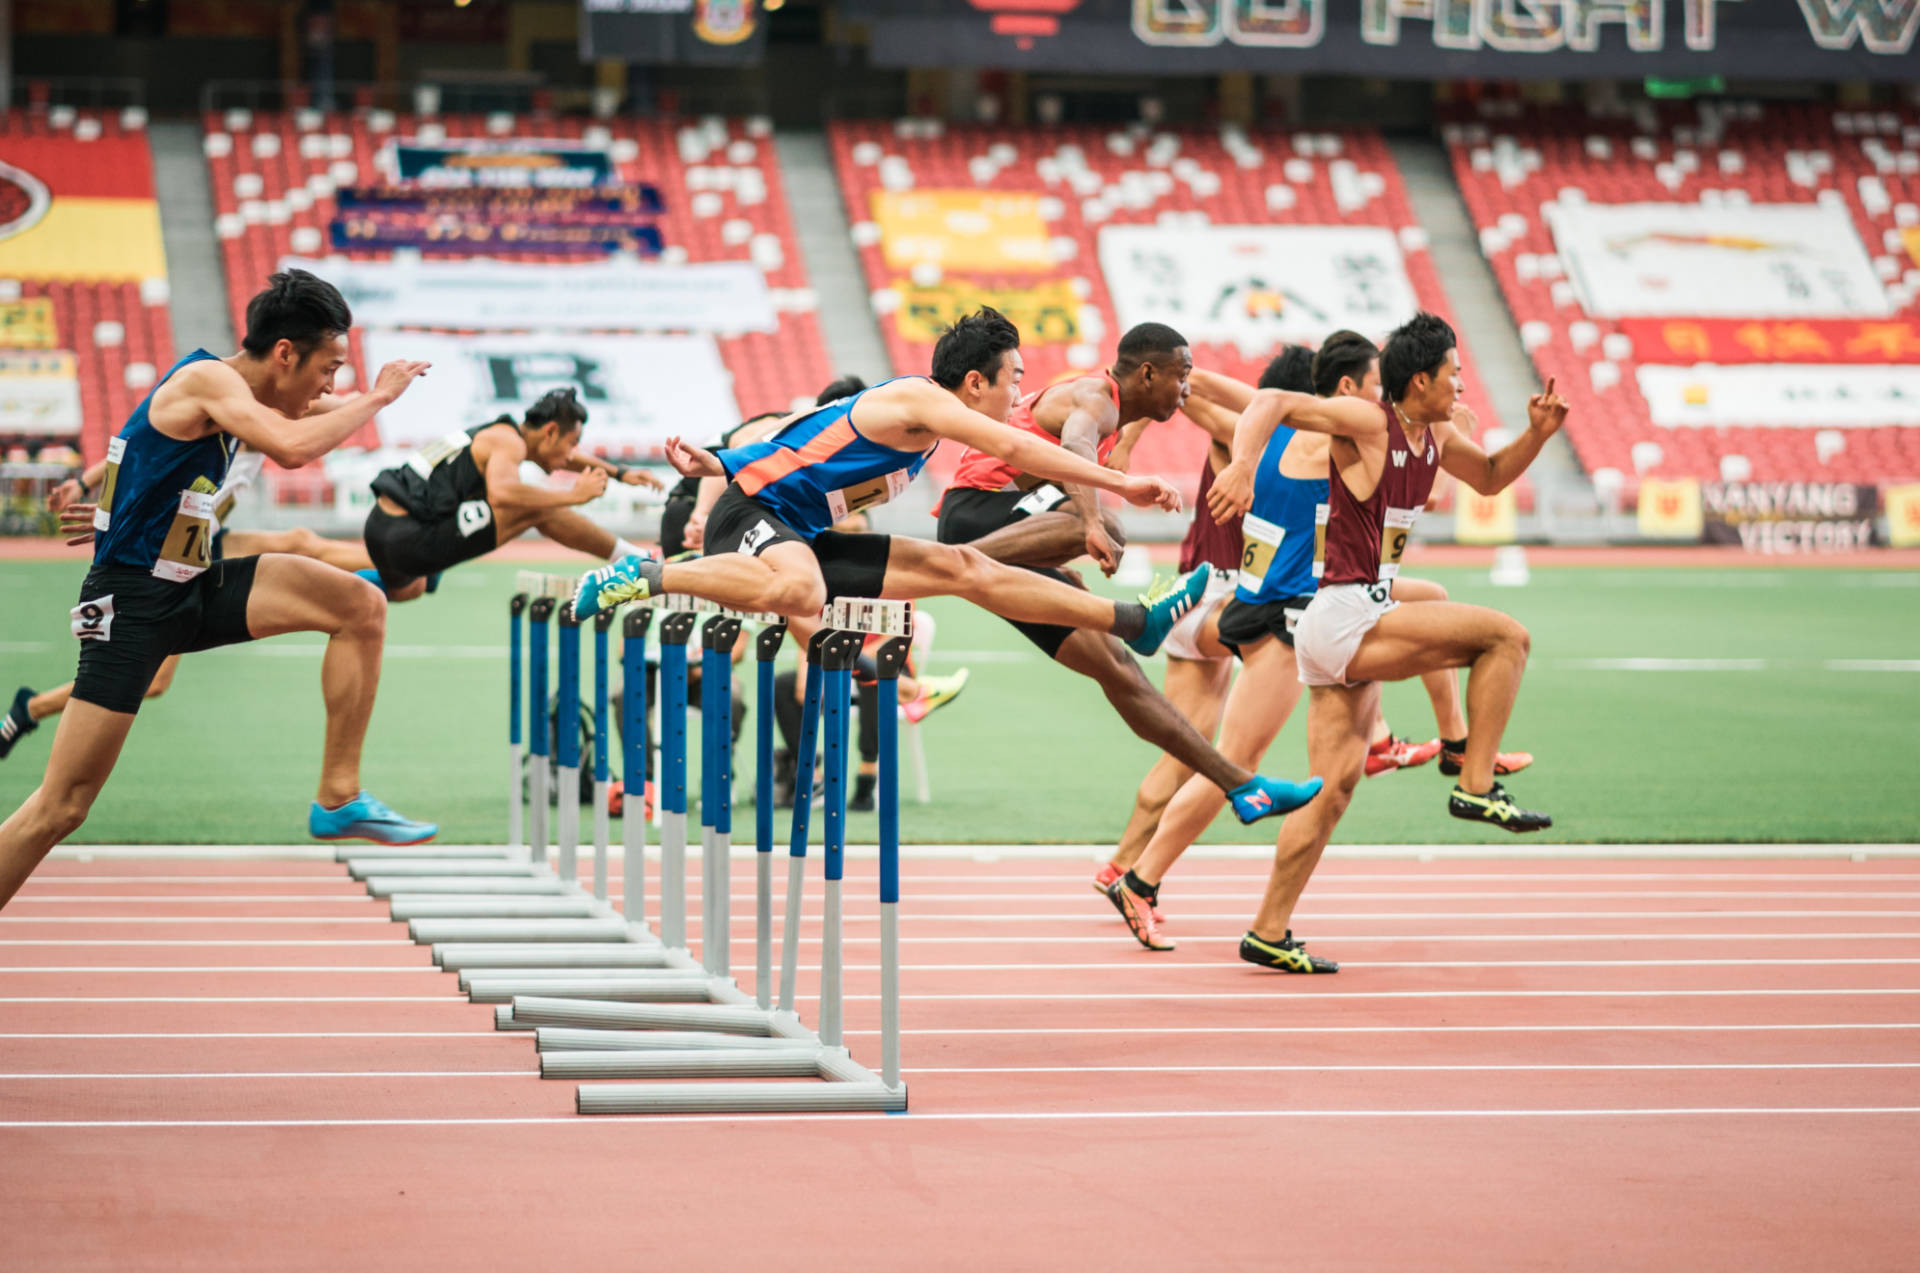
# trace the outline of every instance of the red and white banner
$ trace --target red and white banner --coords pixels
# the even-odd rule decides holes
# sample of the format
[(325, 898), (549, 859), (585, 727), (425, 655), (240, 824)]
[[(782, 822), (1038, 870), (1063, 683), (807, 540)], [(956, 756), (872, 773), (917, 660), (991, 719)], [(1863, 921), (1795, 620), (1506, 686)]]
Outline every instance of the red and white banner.
[(1874, 320), (1815, 319), (1777, 320), (1706, 318), (1620, 319), (1620, 330), (1632, 339), (1636, 359), (1647, 362), (1687, 364), (1799, 363), (1824, 364), (1920, 364), (1920, 321), (1896, 319)]

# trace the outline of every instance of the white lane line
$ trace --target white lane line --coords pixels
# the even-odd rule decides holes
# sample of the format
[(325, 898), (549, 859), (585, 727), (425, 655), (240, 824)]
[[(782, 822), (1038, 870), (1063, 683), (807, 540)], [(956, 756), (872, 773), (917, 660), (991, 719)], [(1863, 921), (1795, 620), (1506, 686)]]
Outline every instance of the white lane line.
[(1869, 659), (1865, 660), (1827, 660), (1824, 665), (1827, 670), (1849, 672), (1896, 672), (1909, 673), (1920, 672), (1920, 660), (1908, 659)]
[[(25, 965), (0, 967), (0, 976), (15, 974), (93, 975), (98, 974), (347, 974), (376, 973), (453, 975), (451, 970), (432, 965), (215, 965)], [(1370, 969), (1623, 968), (1762, 967), (1780, 969), (1806, 965), (1810, 961), (1785, 961), (1775, 958), (1490, 960), (1477, 958), (1470, 961), (1351, 959), (1347, 966)], [(1138, 953), (1105, 962), (943, 963), (901, 964), (901, 971), (919, 973), (960, 972), (999, 972), (1036, 973), (1062, 971), (1161, 972), (1169, 971), (1219, 974), (1228, 966), (1216, 961), (1201, 963), (1148, 959)], [(1920, 966), (1920, 957), (1822, 957), (1809, 966)], [(561, 966), (504, 971), (510, 974), (575, 976), (582, 970)], [(846, 972), (880, 972), (880, 964), (844, 964)], [(469, 974), (491, 970), (465, 969)], [(736, 939), (742, 946), (752, 938)]]
[(0, 1003), (15, 1004), (46, 1003), (435, 1003), (468, 1006), (467, 1001), (450, 994), (418, 996), (96, 996), (22, 996), (0, 997)]
[[(1835, 997), (1920, 995), (1920, 988), (1766, 988), (1726, 989), (1468, 989), (1381, 991), (1324, 991), (1313, 995), (1315, 1001), (1544, 998), (1644, 998), (1824, 996)], [(471, 1007), (466, 1000), (449, 994), (420, 996), (0, 996), (0, 1004), (111, 1003), (441, 1003)], [(1246, 1001), (1275, 1002), (1279, 995), (1267, 992), (1143, 991), (1117, 992), (1060, 992), (924, 993), (909, 995), (910, 1002), (1035, 1001), (1057, 1002), (1169, 1000)], [(879, 1001), (879, 994), (844, 994), (845, 1002)]]
[(22, 916), (9, 914), (0, 916), (0, 924), (70, 924), (93, 923), (168, 924), (198, 923), (209, 924), (333, 924), (397, 923), (385, 916), (277, 916), (273, 917), (218, 915), (182, 916), (138, 916), (116, 915), (72, 916)]
[[(1456, 920), (1679, 919), (1826, 918), (1917, 918), (1920, 910), (1857, 909), (1797, 910), (1464, 911), (1301, 912), (1294, 918), (1310, 923), (1361, 920)], [(277, 917), (231, 916), (27, 916), (1, 915), (0, 924), (185, 924), (399, 924), (384, 916), (299, 916)], [(1091, 906), (1086, 911), (1025, 913), (1014, 915), (912, 911), (910, 918), (915, 922), (930, 921), (997, 924), (1033, 922), (1112, 922), (1114, 915)], [(1244, 920), (1245, 914), (1181, 913), (1181, 920)], [(845, 922), (879, 922), (879, 913), (846, 913)], [(697, 920), (698, 912), (690, 907), (688, 920)]]
[(463, 1078), (540, 1078), (537, 1067), (513, 1070), (469, 1071), (457, 1070), (407, 1071), (284, 1071), (88, 1073), (38, 1073), (0, 1074), (0, 1081), (41, 1081), (80, 1080), (91, 1081), (193, 1079), (226, 1080), (256, 1079)]
[[(13, 903), (71, 903), (96, 904), (107, 902), (147, 905), (202, 904), (356, 904), (360, 905), (383, 904), (385, 899), (374, 898), (363, 891), (349, 894), (327, 895), (247, 894), (242, 893), (187, 895), (151, 895), (131, 894), (73, 895), (40, 894), (24, 891), (13, 898)], [(1877, 894), (1836, 894), (1840, 896), (1872, 896)]]
[[(1920, 898), (1920, 890), (1859, 889), (1855, 890), (1623, 890), (1330, 891), (1315, 889), (1306, 896), (1313, 902), (1363, 900), (1421, 902), (1433, 901), (1574, 898), (1597, 899), (1842, 899), (1887, 900)], [(279, 894), (107, 895), (35, 894), (23, 891), (12, 903), (96, 904), (110, 902), (143, 905), (218, 904), (288, 904), (385, 905), (390, 899), (373, 897), (366, 893), (308, 896)], [(907, 894), (908, 904), (937, 902), (1004, 903), (1016, 901), (1055, 902), (1081, 899), (1078, 889), (1049, 888), (1029, 890), (1000, 889), (978, 893), (947, 892)], [(1199, 892), (1177, 887), (1168, 889), (1168, 895), (1183, 901), (1246, 901), (1247, 891)], [(729, 897), (736, 904), (753, 902), (757, 895), (752, 889), (734, 890)], [(611, 891), (610, 900), (616, 904), (624, 900), (623, 892)], [(852, 906), (870, 901), (867, 897), (847, 898)], [(508, 899), (516, 894), (486, 894)], [(331, 916), (308, 917), (331, 921)]]
[[(1327, 861), (1388, 860), (1482, 861), (1494, 860), (1581, 861), (1830, 860), (1887, 860), (1920, 857), (1920, 843), (1867, 842), (1781, 843), (1755, 841), (1734, 843), (1687, 842), (1586, 844), (1518, 843), (1332, 845), (1326, 852)], [(50, 851), (51, 861), (297, 861), (321, 863), (337, 871), (333, 845), (68, 845)], [(1104, 861), (1113, 851), (1112, 844), (1056, 844), (928, 843), (902, 845), (902, 861), (970, 860), (977, 862), (1014, 861)], [(1213, 843), (1193, 846), (1185, 855), (1188, 860), (1270, 860), (1274, 850), (1271, 838), (1257, 843)], [(846, 856), (863, 860), (877, 857), (877, 844), (848, 844)], [(754, 845), (743, 842), (732, 846), (735, 860), (753, 857)], [(502, 845), (440, 846), (471, 849), (486, 856), (501, 852)], [(368, 845), (365, 856), (381, 856), (380, 847)]]
[(1711, 1106), (1524, 1109), (1197, 1109), (1089, 1111), (958, 1111), (887, 1114), (810, 1114), (630, 1115), (409, 1118), (139, 1120), (12, 1120), (0, 1122), (0, 1129), (275, 1128), (515, 1126), (542, 1125), (585, 1127), (609, 1123), (648, 1122), (751, 1124), (802, 1122), (841, 1123), (851, 1119), (958, 1122), (1080, 1121), (1263, 1118), (1298, 1120), (1317, 1119), (1417, 1119), (1689, 1117), (1872, 1116), (1920, 1114), (1920, 1106), (1831, 1106), (1763, 1107)]
[[(1560, 881), (1589, 880), (1601, 882), (1661, 881), (1841, 881), (1860, 883), (1885, 880), (1900, 883), (1920, 882), (1920, 873), (1905, 871), (1800, 872), (1458, 872), (1438, 869), (1424, 872), (1316, 872), (1316, 883), (1402, 881), (1453, 883), (1463, 881)], [(108, 884), (260, 883), (280, 887), (302, 884), (324, 885), (330, 888), (359, 884), (342, 875), (293, 876), (259, 875), (121, 875), (66, 874), (55, 872), (31, 878), (18, 896), (26, 897), (37, 887)], [(1060, 874), (1019, 873), (997, 876), (985, 869), (955, 874), (907, 873), (907, 883), (978, 883), (1000, 878), (1015, 883), (1047, 883), (1086, 886), (1091, 872)], [(1266, 874), (1232, 874), (1191, 871), (1181, 877), (1197, 882), (1265, 885)], [(617, 858), (609, 864), (610, 879), (618, 881), (624, 873)], [(1098, 854), (1087, 857), (1088, 864), (1097, 866), (1107, 860)], [(1208, 845), (1192, 849), (1182, 860), (1193, 861), (1192, 855)], [(699, 876), (696, 868), (689, 877), (697, 882)]]
[(0, 947), (249, 947), (373, 947), (392, 948), (398, 943), (392, 938), (374, 939), (141, 939), (0, 939)]
[[(1355, 935), (1320, 932), (1315, 935), (1323, 942), (1400, 944), (1462, 942), (1544, 942), (1578, 944), (1596, 942), (1658, 941), (1920, 941), (1920, 931), (1866, 931), (1815, 933), (1615, 933), (1570, 935), (1566, 933), (1511, 934), (1392, 934)], [(0, 947), (164, 948), (185, 947), (377, 947), (390, 950), (407, 946), (397, 939), (360, 940), (338, 939), (291, 940), (163, 939), (88, 939), (0, 939)], [(946, 945), (1009, 945), (1088, 944), (1089, 936), (951, 936), (925, 937), (901, 935), (901, 944)], [(1210, 933), (1174, 932), (1179, 939), (1193, 941), (1239, 941), (1243, 929)], [(878, 936), (844, 935), (845, 945), (878, 944)], [(748, 946), (755, 940), (751, 933), (735, 933), (731, 939), (734, 946)], [(800, 944), (819, 944), (821, 939), (817, 933), (802, 932)], [(691, 927), (698, 932), (697, 918)], [(1116, 927), (1114, 935), (1125, 937)]]

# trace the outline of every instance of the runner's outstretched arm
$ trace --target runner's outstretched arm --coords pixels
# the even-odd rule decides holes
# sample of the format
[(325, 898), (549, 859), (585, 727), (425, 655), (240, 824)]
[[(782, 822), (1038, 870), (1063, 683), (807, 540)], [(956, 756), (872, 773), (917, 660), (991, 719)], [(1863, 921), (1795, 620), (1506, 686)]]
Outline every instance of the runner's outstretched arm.
[(606, 470), (596, 467), (585, 470), (569, 489), (561, 490), (534, 486), (521, 481), (519, 473), (521, 463), (526, 459), (525, 443), (516, 433), (513, 437), (503, 437), (494, 445), (487, 462), (485, 476), (487, 499), (503, 511), (541, 510), (572, 506), (588, 502), (605, 491), (607, 480)]
[(1522, 434), (1490, 457), (1471, 437), (1474, 417), (1465, 407), (1456, 408), (1455, 421), (1436, 426), (1442, 468), (1481, 494), (1490, 496), (1506, 488), (1524, 473), (1549, 438), (1560, 429), (1568, 412), (1568, 404), (1554, 393), (1554, 382), (1550, 378), (1544, 392), (1530, 397), (1528, 404), (1529, 426)]
[(1189, 375), (1190, 398), (1237, 413), (1246, 411), (1257, 391), (1254, 386), (1216, 372), (1195, 368)]
[[(1119, 426), (1118, 408), (1106, 392), (1104, 383), (1084, 380), (1074, 386), (1072, 408), (1060, 431), (1060, 447), (1094, 464), (1099, 465), (1099, 443)], [(1083, 483), (1068, 483), (1065, 490), (1084, 528), (1086, 552), (1105, 573), (1111, 575), (1117, 569), (1118, 559), (1101, 514), (1097, 492)]]
[(240, 373), (216, 360), (192, 364), (164, 386), (162, 392), (177, 386), (190, 404), (219, 428), (286, 468), (298, 468), (330, 452), (394, 401), (430, 365), (424, 362), (394, 361), (383, 367), (372, 389), (329, 411), (293, 419), (259, 401)]

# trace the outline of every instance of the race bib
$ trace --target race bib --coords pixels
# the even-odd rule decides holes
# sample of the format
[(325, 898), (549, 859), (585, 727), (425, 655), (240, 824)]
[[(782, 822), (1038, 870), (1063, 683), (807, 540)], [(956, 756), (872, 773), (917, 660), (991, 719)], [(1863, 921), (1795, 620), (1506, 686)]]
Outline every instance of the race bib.
[(1330, 514), (1330, 505), (1326, 503), (1318, 503), (1315, 512), (1315, 539), (1312, 569), (1312, 577), (1318, 581), (1323, 576), (1325, 561), (1327, 532)]
[(1243, 518), (1243, 552), (1238, 586), (1250, 592), (1257, 592), (1263, 586), (1266, 575), (1285, 537), (1285, 528), (1249, 513)]
[(182, 492), (179, 507), (167, 531), (159, 556), (151, 572), (154, 577), (174, 582), (186, 582), (204, 572), (211, 564), (210, 550), (213, 531), (213, 494), (189, 490)]
[(406, 461), (406, 466), (417, 474), (423, 481), (429, 478), (435, 468), (465, 450), (471, 444), (472, 438), (464, 431), (458, 431), (447, 435), (441, 439), (420, 449)]
[(112, 624), (114, 616), (114, 597), (110, 594), (100, 598), (84, 601), (70, 610), (71, 631), (78, 640), (110, 641)]
[(458, 507), (456, 514), (457, 525), (462, 537), (469, 537), (491, 524), (492, 514), (489, 503), (484, 499), (464, 501)]
[(891, 500), (903, 492), (911, 482), (911, 473), (903, 469), (893, 471), (867, 481), (843, 488), (826, 492), (825, 496), (832, 520), (836, 522), (843, 520), (852, 514)]
[(1387, 507), (1384, 512), (1379, 576), (1382, 581), (1392, 580), (1396, 576), (1413, 527), (1420, 510)]
[(1014, 504), (1014, 510), (1024, 516), (1033, 516), (1049, 511), (1057, 507), (1068, 499), (1067, 493), (1059, 487), (1044, 484), (1033, 489)]
[(112, 503), (117, 481), (118, 470), (125, 451), (125, 438), (116, 437), (110, 441), (106, 459), (106, 466), (101, 491), (97, 500), (93, 520), (93, 527), (96, 532), (104, 532), (110, 529)]

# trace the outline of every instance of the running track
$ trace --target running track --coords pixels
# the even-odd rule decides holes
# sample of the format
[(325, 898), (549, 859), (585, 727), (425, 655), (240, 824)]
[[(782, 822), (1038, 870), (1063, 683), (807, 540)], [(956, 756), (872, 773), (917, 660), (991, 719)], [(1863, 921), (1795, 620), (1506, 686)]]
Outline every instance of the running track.
[[(574, 1083), (539, 1080), (529, 1035), (499, 1032), (340, 866), (315, 860), (64, 858), (46, 864), (0, 921), (0, 1266), (9, 1269), (510, 1269), (1052, 1269), (1903, 1269), (1920, 1245), (1920, 863), (1911, 859), (1327, 861), (1308, 893), (1296, 928), (1346, 969), (1336, 978), (1285, 978), (1238, 965), (1231, 950), (1265, 874), (1257, 860), (1190, 859), (1163, 895), (1181, 950), (1158, 956), (1135, 948), (1076, 858), (907, 860), (903, 876), (904, 1051), (913, 1109), (903, 1117), (588, 1119), (572, 1114)], [(869, 863), (849, 862), (847, 1029), (855, 1056), (876, 1062), (876, 918)], [(735, 861), (736, 970), (751, 978), (751, 866)]]

